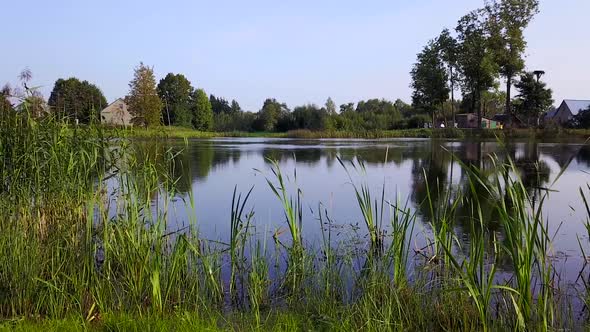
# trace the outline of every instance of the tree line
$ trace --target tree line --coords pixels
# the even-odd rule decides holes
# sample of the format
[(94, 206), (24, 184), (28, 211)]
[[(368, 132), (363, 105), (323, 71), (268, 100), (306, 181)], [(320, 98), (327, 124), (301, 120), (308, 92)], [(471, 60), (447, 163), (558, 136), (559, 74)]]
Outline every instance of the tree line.
[[(553, 105), (552, 92), (540, 78), (545, 72), (539, 71), (531, 72), (525, 71), (525, 53), (527, 44), (523, 32), (539, 11), (539, 0), (488, 0), (484, 7), (470, 12), (459, 19), (453, 33), (448, 29), (444, 29), (437, 37), (429, 41), (417, 56), (417, 60), (411, 71), (412, 103), (414, 108), (428, 113), (434, 119), (449, 120), (448, 115), (443, 113), (444, 104), (450, 100), (451, 110), (451, 120), (455, 123), (455, 91), (460, 90), (462, 97), (462, 109), (476, 114), (480, 123), (483, 116), (492, 116), (500, 112), (506, 114), (510, 120), (526, 125), (538, 125), (540, 116)], [(505, 91), (499, 91), (500, 79), (505, 81)], [(505, 99), (503, 108), (498, 107), (498, 99)], [(512, 95), (513, 85), (519, 92), (514, 99)], [(490, 100), (496, 104), (494, 109), (488, 108)]]
[[(281, 132), (300, 129), (313, 130), (344, 130), (348, 131), (385, 130), (423, 127), (428, 118), (424, 114), (416, 113), (412, 106), (399, 99), (393, 102), (383, 99), (362, 100), (357, 103), (346, 103), (338, 106), (328, 97), (324, 105), (307, 104), (289, 108), (287, 104), (274, 98), (267, 98), (259, 111), (255, 113), (243, 110), (236, 100), (230, 100), (207, 93), (201, 88), (195, 88), (189, 80), (182, 74), (169, 73), (158, 82), (151, 67), (141, 63), (135, 68), (133, 77), (129, 84), (129, 93), (124, 99), (133, 118), (132, 123), (141, 126), (179, 126), (204, 131), (252, 131)], [(47, 102), (34, 90), (27, 90), (28, 95), (7, 87), (0, 92), (0, 108), (15, 110), (22, 106), (12, 106), (10, 97), (18, 95), (22, 105), (26, 104), (28, 109), (38, 109), (33, 113), (39, 116), (50, 113), (69, 121), (75, 121), (84, 124), (100, 120), (100, 111), (107, 106), (107, 101), (100, 88), (90, 82), (73, 77), (65, 79), (61, 78), (56, 81)], [(21, 80), (22, 85), (26, 87), (33, 75), (27, 71), (27, 77)]]
[[(273, 98), (267, 98), (257, 113), (243, 110), (237, 101), (209, 94), (202, 88), (197, 88), (181, 73), (169, 73), (158, 82), (151, 67), (141, 63), (135, 68), (133, 77), (129, 84), (129, 92), (125, 99), (136, 125), (147, 126), (179, 126), (205, 131), (285, 131), (298, 129), (359, 131), (366, 130), (386, 130), (423, 127), (427, 123), (456, 122), (456, 113), (476, 113), (479, 120), (499, 114), (505, 114), (509, 120), (527, 126), (538, 126), (540, 117), (553, 105), (552, 92), (541, 79), (542, 71), (529, 72), (525, 70), (525, 53), (527, 44), (523, 33), (539, 10), (539, 0), (486, 0), (483, 7), (470, 12), (459, 19), (454, 30), (445, 29), (435, 38), (429, 41), (419, 53), (411, 71), (412, 104), (407, 104), (401, 100), (369, 99), (337, 106), (330, 97), (323, 105), (308, 104), (289, 108), (285, 103)], [(30, 104), (41, 113), (46, 110), (67, 118), (87, 123), (94, 119), (100, 119), (100, 112), (107, 104), (105, 97), (96, 85), (77, 78), (60, 79), (56, 81), (46, 106), (40, 95), (28, 96)], [(0, 95), (0, 108), (12, 109), (7, 88)], [(23, 82), (31, 80), (30, 73)], [(513, 87), (519, 92), (513, 96)]]

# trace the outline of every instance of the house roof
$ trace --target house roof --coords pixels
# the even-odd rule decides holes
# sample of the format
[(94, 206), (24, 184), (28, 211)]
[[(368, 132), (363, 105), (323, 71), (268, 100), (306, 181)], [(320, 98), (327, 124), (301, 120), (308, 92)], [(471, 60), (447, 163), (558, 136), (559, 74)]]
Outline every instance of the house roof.
[(557, 113), (559, 109), (558, 108), (554, 108), (556, 109), (553, 109), (547, 112), (546, 115), (547, 118), (553, 118)]
[(567, 106), (572, 114), (573, 115), (577, 115), (579, 111), (584, 110), (590, 108), (590, 100), (567, 100), (567, 99), (563, 101)]
[(104, 108), (101, 112), (102, 113), (109, 113), (115, 110), (112, 109), (109, 109), (111, 106), (118, 102), (123, 102), (124, 104), (124, 100), (122, 98), (118, 98)]

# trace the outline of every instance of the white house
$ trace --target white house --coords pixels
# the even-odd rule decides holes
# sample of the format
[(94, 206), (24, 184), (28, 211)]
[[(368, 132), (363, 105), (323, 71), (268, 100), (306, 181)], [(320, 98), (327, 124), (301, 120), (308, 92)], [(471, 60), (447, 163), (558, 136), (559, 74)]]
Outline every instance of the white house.
[(572, 119), (572, 117), (578, 114), (579, 112), (590, 108), (590, 100), (564, 100), (557, 109), (549, 112), (545, 115), (545, 122), (552, 122), (561, 125), (565, 124)]
[(101, 123), (108, 125), (121, 126), (128, 126), (133, 125), (131, 121), (133, 117), (130, 113), (126, 104), (122, 98), (118, 98), (101, 111)]

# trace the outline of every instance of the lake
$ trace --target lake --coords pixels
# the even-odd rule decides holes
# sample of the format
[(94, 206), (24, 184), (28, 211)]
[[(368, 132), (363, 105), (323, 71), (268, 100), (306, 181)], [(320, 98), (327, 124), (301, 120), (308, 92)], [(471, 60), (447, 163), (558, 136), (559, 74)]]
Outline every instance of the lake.
[[(347, 167), (356, 184), (367, 183), (374, 198), (380, 200), (383, 191), (386, 200), (411, 208), (418, 215), (412, 247), (418, 249), (423, 246), (430, 233), (429, 210), (425, 203), (429, 190), (432, 198), (437, 185), (441, 188), (466, 188), (465, 167), (476, 167), (493, 175), (494, 165), (490, 156), (494, 154), (500, 162), (505, 162), (510, 158), (531, 196), (539, 197), (540, 192), (551, 190), (545, 203), (545, 218), (554, 237), (551, 255), (562, 281), (568, 283), (575, 280), (584, 262), (578, 242), (589, 243), (583, 222), (588, 217), (579, 191), (590, 179), (590, 147), (581, 143), (516, 142), (512, 143), (452, 141), (423, 139), (347, 140), (333, 139), (309, 140), (249, 138), (233, 139), (135, 141), (140, 148), (163, 155), (165, 150), (174, 154), (171, 176), (178, 179), (174, 201), (169, 209), (168, 227), (181, 230), (194, 217), (202, 237), (212, 240), (226, 242), (229, 236), (232, 194), (235, 187), (244, 195), (253, 187), (247, 208), (255, 212), (253, 220), (257, 236), (268, 239), (276, 232), (280, 233), (287, 228), (281, 205), (269, 187), (266, 178), (276, 183), (270, 168), (270, 160), (277, 160), (282, 172), (289, 178), (289, 192), (294, 193), (301, 188), (303, 204), (303, 236), (306, 246), (315, 247), (321, 240), (319, 213), (333, 221), (335, 229), (333, 242), (341, 246), (353, 243), (362, 246), (362, 240), (367, 234), (348, 173), (339, 161), (362, 163), (364, 170)], [(461, 239), (468, 241), (466, 227), (459, 222), (455, 231)], [(489, 220), (489, 227), (500, 232), (493, 220)]]

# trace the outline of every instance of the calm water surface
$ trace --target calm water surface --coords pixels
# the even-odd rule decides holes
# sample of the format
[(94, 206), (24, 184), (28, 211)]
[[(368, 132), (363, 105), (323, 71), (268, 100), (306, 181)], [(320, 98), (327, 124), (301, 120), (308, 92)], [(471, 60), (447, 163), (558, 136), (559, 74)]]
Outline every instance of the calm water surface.
[[(590, 147), (583, 144), (530, 142), (514, 143), (504, 146), (495, 142), (435, 141), (426, 139), (364, 140), (303, 140), (249, 138), (239, 139), (190, 140), (144, 141), (137, 142), (144, 150), (171, 149), (179, 154), (174, 159), (173, 176), (179, 178), (178, 187), (179, 194), (171, 209), (169, 220), (171, 227), (182, 228), (190, 218), (196, 218), (202, 237), (225, 242), (229, 236), (229, 223), (232, 194), (235, 186), (244, 193), (254, 186), (248, 206), (255, 212), (254, 222), (258, 236), (268, 237), (276, 231), (286, 229), (284, 215), (279, 202), (266, 183), (265, 176), (273, 180), (268, 159), (278, 160), (284, 174), (289, 176), (292, 194), (298, 186), (303, 192), (304, 219), (303, 230), (305, 240), (308, 246), (316, 245), (321, 239), (318, 211), (324, 211), (338, 226), (335, 241), (343, 243), (352, 238), (363, 238), (366, 234), (353, 189), (347, 174), (337, 158), (347, 161), (363, 161), (367, 173), (353, 173), (356, 183), (368, 182), (376, 199), (385, 185), (385, 199), (406, 203), (418, 215), (413, 246), (418, 248), (429, 233), (427, 208), (422, 204), (427, 196), (427, 182), (431, 190), (435, 184), (456, 189), (466, 186), (465, 172), (452, 154), (465, 165), (473, 165), (493, 173), (493, 165), (488, 155), (495, 154), (501, 160), (511, 157), (531, 196), (542, 187), (553, 189), (545, 206), (545, 215), (554, 236), (552, 253), (557, 271), (564, 281), (574, 281), (583, 263), (578, 242), (578, 236), (585, 245), (588, 241), (583, 223), (587, 215), (578, 189), (590, 181)], [(458, 224), (456, 232), (461, 234), (465, 225)], [(191, 199), (195, 202), (193, 207), (188, 203)]]

